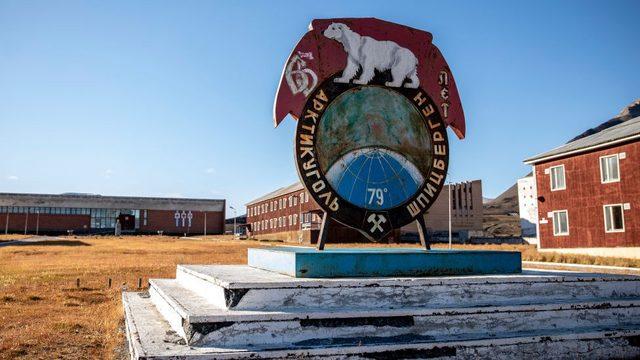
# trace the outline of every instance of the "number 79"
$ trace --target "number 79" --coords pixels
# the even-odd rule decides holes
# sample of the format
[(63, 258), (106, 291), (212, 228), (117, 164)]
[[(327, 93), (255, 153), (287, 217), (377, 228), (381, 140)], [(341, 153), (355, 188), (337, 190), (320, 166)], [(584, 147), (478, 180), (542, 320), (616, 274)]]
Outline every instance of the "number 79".
[(378, 206), (382, 206), (384, 203), (384, 194), (383, 189), (379, 188), (367, 188), (367, 192), (370, 193), (368, 204), (372, 204), (375, 201)]

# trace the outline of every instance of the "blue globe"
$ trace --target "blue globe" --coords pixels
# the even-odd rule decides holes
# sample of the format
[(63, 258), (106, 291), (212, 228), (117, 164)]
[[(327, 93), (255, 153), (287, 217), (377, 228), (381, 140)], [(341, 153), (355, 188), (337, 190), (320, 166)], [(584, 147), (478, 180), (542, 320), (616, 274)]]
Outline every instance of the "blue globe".
[(401, 154), (385, 148), (377, 147), (368, 147), (351, 151), (340, 158), (329, 168), (325, 175), (330, 184), (342, 198), (359, 207), (371, 210), (381, 210), (393, 208), (403, 203), (415, 194), (424, 182), (424, 178), (416, 166)]

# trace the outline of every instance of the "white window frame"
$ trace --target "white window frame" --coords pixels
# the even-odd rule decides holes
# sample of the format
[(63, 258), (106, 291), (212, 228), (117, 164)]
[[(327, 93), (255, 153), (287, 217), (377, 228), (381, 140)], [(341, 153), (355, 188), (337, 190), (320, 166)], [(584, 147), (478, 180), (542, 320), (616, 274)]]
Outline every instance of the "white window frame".
[[(570, 225), (568, 212), (567, 208), (562, 210), (558, 210), (552, 211), (552, 215), (551, 217), (552, 221), (553, 233), (554, 236), (569, 236), (570, 232)], [(556, 233), (556, 229), (555, 218), (556, 220), (555, 214), (558, 213), (564, 213), (562, 212), (566, 213), (566, 217), (567, 229), (566, 233), (564, 233), (560, 232)]]
[[(609, 155), (605, 155), (599, 158), (599, 162), (601, 181), (602, 184), (620, 182), (621, 175), (620, 168), (620, 159), (619, 154), (613, 154)], [(610, 157), (615, 157), (616, 161), (616, 165), (618, 170), (618, 175), (617, 179), (609, 180), (605, 181), (604, 178), (604, 171), (603, 166), (602, 159), (607, 158), (612, 158)]]
[[(551, 191), (558, 191), (565, 190), (566, 188), (566, 183), (567, 181), (565, 168), (564, 164), (560, 164), (562, 165), (558, 165), (550, 167), (549, 169), (550, 187)], [(559, 187), (554, 189), (553, 184), (553, 169), (556, 168), (562, 168), (562, 171), (564, 183), (562, 187)]]
[[(609, 204), (603, 205), (603, 209), (604, 223), (605, 233), (621, 233), (625, 232), (625, 223), (624, 214), (625, 216), (624, 204), (620, 203), (621, 204)], [(622, 216), (622, 229), (619, 229), (607, 230), (607, 208), (612, 208), (614, 207), (620, 207)], [(613, 224), (613, 217), (612, 220), (612, 226)]]

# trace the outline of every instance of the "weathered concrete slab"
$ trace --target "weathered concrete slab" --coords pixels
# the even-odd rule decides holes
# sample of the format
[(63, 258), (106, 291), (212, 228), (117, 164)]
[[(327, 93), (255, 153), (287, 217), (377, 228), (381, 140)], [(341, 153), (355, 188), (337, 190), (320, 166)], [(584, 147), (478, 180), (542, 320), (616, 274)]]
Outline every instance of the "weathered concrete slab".
[(244, 358), (273, 359), (292, 357), (298, 358), (339, 359), (404, 358), (437, 358), (450, 359), (477, 358), (507, 359), (527, 357), (536, 358), (542, 357), (550, 359), (571, 359), (585, 357), (593, 359), (624, 358), (635, 358), (640, 356), (639, 338), (640, 330), (616, 330), (576, 332), (560, 334), (556, 333), (534, 336), (515, 336), (477, 340), (466, 340), (442, 342), (437, 341), (408, 343), (398, 340), (395, 344), (352, 346), (312, 346), (293, 349), (259, 349), (246, 346), (237, 348), (210, 347), (204, 346), (187, 346), (182, 338), (175, 333), (154, 306), (149, 298), (142, 293), (123, 293), (123, 300), (127, 335), (131, 357), (135, 359), (240, 359)]
[(521, 273), (521, 253), (516, 251), (460, 250), (425, 250), (413, 248), (364, 248), (360, 249), (348, 248), (318, 250), (314, 248), (286, 246), (248, 249), (248, 266), (300, 278), (372, 277), (433, 276), (456, 275), (497, 274)]
[(352, 310), (334, 311), (250, 311), (218, 309), (197, 294), (184, 288), (175, 280), (151, 280), (151, 299), (176, 333), (185, 338), (188, 344), (199, 346), (213, 344), (224, 347), (240, 347), (248, 345), (261, 348), (295, 348), (313, 346), (343, 346), (393, 344), (400, 340), (408, 343), (430, 341), (451, 341), (509, 337), (515, 334), (532, 336), (546, 334), (613, 329), (640, 328), (640, 300), (628, 301), (603, 301), (563, 304), (548, 304), (462, 308), (406, 308), (383, 310), (356, 311)]
[(581, 273), (544, 271), (526, 271), (521, 274), (418, 278), (360, 278), (320, 279), (295, 278), (246, 266), (226, 265), (178, 265), (177, 278), (180, 285), (197, 293), (217, 308), (242, 310), (285, 311), (313, 311), (322, 309), (329, 311), (349, 309), (372, 310), (422, 307), (426, 308), (525, 305), (542, 303), (594, 301), (605, 299), (615, 300), (640, 298), (640, 277)]

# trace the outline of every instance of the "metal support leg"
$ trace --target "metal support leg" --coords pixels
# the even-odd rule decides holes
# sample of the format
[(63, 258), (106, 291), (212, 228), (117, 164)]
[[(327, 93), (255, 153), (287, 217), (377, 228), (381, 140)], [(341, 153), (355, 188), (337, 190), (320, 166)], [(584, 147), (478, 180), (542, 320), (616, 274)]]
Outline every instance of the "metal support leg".
[(430, 243), (428, 238), (427, 237), (427, 230), (423, 215), (421, 215), (416, 219), (419, 236), (420, 242), (422, 246), (425, 250), (430, 250)]
[(327, 235), (328, 229), (328, 216), (326, 212), (322, 215), (322, 220), (321, 227), (317, 243), (317, 249), (320, 250), (324, 250), (324, 247)]

